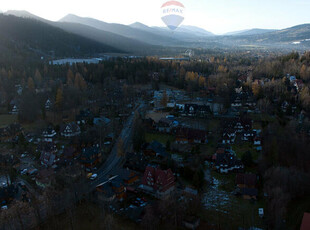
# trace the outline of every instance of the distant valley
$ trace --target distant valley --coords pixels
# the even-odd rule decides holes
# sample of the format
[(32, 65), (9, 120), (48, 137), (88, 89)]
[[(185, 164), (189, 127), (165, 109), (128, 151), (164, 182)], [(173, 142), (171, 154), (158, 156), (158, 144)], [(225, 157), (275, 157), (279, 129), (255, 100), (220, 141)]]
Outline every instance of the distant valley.
[(90, 56), (100, 53), (124, 53), (142, 55), (172, 55), (188, 48), (210, 49), (214, 48), (221, 49), (246, 49), (249, 47), (262, 49), (297, 50), (307, 50), (310, 46), (310, 24), (298, 25), (287, 29), (279, 30), (252, 29), (227, 33), (223, 35), (216, 35), (199, 27), (182, 25), (177, 30), (173, 32), (164, 27), (150, 27), (138, 22), (129, 25), (125, 25), (114, 23), (108, 23), (92, 18), (85, 18), (70, 14), (55, 22), (47, 20), (32, 14), (26, 11), (8, 11), (0, 16), (0, 32), (1, 36), (0, 45), (0, 50), (7, 52), (9, 48), (16, 51), (18, 46), (18, 52), (32, 52), (44, 56), (48, 55), (57, 57)]

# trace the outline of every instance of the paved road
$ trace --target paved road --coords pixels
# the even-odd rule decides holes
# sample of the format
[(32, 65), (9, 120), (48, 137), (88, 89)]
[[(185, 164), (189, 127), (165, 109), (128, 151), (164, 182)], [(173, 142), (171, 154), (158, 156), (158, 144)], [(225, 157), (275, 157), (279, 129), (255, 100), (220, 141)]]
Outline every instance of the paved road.
[(98, 176), (96, 180), (91, 182), (89, 188), (92, 192), (96, 187), (96, 186), (108, 180), (110, 175), (116, 175), (118, 171), (122, 166), (124, 162), (124, 157), (119, 155), (118, 152), (118, 143), (123, 140), (123, 145), (124, 153), (130, 151), (132, 147), (133, 125), (135, 117), (135, 112), (141, 112), (145, 105), (142, 102), (136, 109), (128, 118), (125, 124), (124, 125), (122, 130), (118, 139), (114, 145), (109, 156), (104, 164), (99, 168), (97, 172)]

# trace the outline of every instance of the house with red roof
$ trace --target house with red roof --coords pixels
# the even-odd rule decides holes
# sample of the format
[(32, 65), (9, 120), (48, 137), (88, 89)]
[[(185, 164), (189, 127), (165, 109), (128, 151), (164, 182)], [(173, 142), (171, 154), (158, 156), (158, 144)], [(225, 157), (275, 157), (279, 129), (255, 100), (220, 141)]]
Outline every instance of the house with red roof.
[(141, 189), (145, 192), (160, 198), (169, 195), (175, 188), (175, 178), (171, 169), (165, 170), (163, 170), (156, 166), (147, 166), (145, 170), (141, 185), (138, 187)]
[(303, 220), (302, 218), (302, 223), (300, 229), (301, 230), (309, 230), (310, 228), (310, 213), (304, 213)]

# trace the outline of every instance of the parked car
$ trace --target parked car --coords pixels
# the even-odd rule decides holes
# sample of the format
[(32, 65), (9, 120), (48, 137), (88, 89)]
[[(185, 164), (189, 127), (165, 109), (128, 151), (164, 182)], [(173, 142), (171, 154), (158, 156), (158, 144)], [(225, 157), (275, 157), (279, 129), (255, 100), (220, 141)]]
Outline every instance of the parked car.
[(90, 180), (95, 180), (96, 179), (98, 175), (97, 174), (93, 174), (90, 178)]

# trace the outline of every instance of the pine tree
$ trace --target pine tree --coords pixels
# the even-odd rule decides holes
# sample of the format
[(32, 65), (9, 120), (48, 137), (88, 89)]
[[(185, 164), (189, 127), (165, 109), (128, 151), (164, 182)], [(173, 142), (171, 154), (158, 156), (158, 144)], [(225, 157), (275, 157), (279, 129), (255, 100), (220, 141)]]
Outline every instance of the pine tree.
[(41, 85), (42, 79), (41, 73), (40, 73), (38, 69), (37, 68), (34, 76), (35, 81), (37, 85)]
[(163, 93), (163, 95), (161, 101), (161, 105), (164, 107), (166, 107), (169, 99), (168, 100), (168, 96), (165, 90)]
[(34, 91), (35, 87), (33, 79), (30, 77), (28, 79), (28, 88), (30, 91)]
[(61, 88), (60, 87), (57, 91), (55, 104), (56, 108), (60, 110), (62, 108), (63, 100), (63, 92)]

